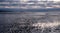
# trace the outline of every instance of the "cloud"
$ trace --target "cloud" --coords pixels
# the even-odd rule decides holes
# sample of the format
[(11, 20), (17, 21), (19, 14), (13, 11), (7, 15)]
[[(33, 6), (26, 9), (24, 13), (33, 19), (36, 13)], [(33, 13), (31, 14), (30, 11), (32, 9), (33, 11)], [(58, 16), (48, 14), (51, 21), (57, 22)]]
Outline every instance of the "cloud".
[(6, 1), (4, 0), (0, 0), (0, 2)]

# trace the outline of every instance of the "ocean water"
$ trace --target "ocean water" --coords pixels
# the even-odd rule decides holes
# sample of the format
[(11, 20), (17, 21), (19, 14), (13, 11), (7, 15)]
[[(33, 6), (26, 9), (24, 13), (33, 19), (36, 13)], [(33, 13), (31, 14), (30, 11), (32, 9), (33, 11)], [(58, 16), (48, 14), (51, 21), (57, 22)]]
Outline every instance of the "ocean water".
[(60, 33), (60, 12), (0, 12), (0, 33)]

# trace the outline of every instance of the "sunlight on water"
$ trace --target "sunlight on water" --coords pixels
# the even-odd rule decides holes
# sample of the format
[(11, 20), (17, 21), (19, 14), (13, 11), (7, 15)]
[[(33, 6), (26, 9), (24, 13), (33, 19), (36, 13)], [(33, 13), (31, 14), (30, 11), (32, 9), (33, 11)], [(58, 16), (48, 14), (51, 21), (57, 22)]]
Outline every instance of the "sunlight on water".
[(22, 12), (20, 13), (5, 13), (7, 14), (3, 13), (5, 14), (1, 13), (0, 16), (0, 33), (60, 33), (60, 12), (28, 12), (24, 13), (26, 12)]
[[(60, 22), (56, 22), (50, 23), (51, 22), (47, 23), (37, 23), (33, 24), (33, 26), (37, 27), (45, 28), (47, 28), (52, 27), (50, 28), (55, 27), (56, 27), (60, 25)], [(38, 28), (38, 29), (39, 29), (40, 28)]]

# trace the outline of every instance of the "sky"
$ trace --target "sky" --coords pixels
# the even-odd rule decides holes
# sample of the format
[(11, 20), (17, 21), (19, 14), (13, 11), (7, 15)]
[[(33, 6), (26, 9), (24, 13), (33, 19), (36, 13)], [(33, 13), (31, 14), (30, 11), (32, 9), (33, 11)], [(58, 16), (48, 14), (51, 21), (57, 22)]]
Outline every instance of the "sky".
[(60, 1), (60, 0), (53, 0), (56, 1)]
[[(60, 1), (60, 0), (47, 0), (49, 1)], [(47, 1), (45, 0), (38, 0), (39, 1)], [(32, 1), (38, 1), (36, 0), (31, 0)], [(24, 1), (28, 1), (26, 0), (21, 0)], [(29, 1), (31, 1), (29, 0), (27, 0)]]
[[(60, 0), (53, 0), (53, 1), (58, 1), (60, 1)], [(6, 1), (4, 0), (0, 0), (1, 1)], [(24, 1), (28, 1), (26, 0), (21, 0)], [(47, 0), (43, 0), (41, 1), (45, 1)], [(32, 0), (35, 1), (37, 0)], [(50, 0), (47, 1), (52, 1)], [(18, 1), (20, 0), (16, 0)], [(40, 1), (42, 0), (38, 0)]]

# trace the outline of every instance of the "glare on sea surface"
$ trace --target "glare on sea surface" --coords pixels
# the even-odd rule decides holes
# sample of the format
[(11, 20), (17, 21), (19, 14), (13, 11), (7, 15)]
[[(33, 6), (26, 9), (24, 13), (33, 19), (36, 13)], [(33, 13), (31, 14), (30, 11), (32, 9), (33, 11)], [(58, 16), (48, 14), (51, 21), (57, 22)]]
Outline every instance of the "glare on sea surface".
[[(60, 22), (56, 22), (50, 23), (51, 22), (47, 23), (36, 23), (32, 25), (36, 27), (46, 28), (52, 27), (50, 28), (54, 27), (58, 27), (56, 26), (60, 25)], [(38, 28), (38, 29), (39, 29), (40, 28)]]

